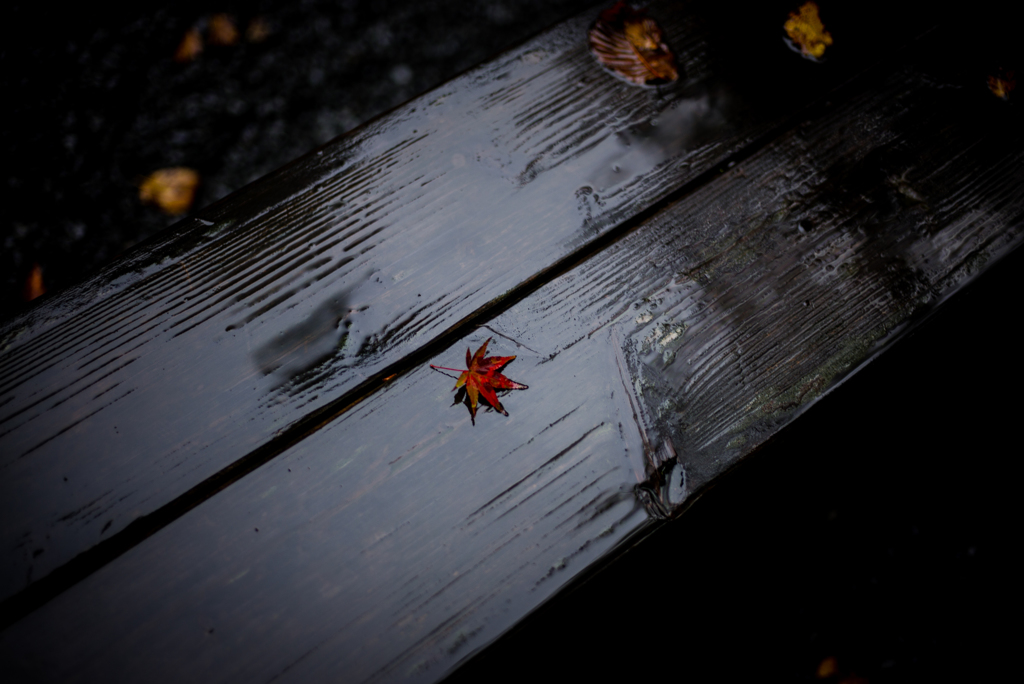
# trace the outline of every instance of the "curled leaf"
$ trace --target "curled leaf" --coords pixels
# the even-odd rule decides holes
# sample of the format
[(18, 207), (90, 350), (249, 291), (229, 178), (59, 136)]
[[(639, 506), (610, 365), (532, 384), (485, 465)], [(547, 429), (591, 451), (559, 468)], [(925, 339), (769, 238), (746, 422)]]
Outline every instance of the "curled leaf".
[(181, 63), (192, 61), (200, 55), (203, 49), (203, 42), (200, 30), (196, 27), (192, 27), (184, 35), (175, 53), (174, 58), (175, 61)]
[(807, 2), (799, 8), (798, 12), (791, 12), (783, 27), (788, 37), (786, 41), (790, 48), (807, 58), (816, 61), (823, 57), (826, 47), (833, 44), (832, 36), (825, 30), (818, 12), (818, 6), (813, 2)]
[[(512, 381), (501, 373), (502, 369), (514, 360), (517, 356), (497, 357), (485, 357), (487, 347), (492, 338), (488, 338), (471, 357), (469, 348), (466, 353), (467, 370), (462, 370), (452, 391), (458, 390), (454, 404), (464, 402), (470, 410), (471, 420), (474, 425), (478, 402), (481, 398), (485, 403), (507, 417), (508, 413), (502, 406), (497, 396), (497, 390), (528, 389), (526, 385)], [(460, 370), (431, 365), (432, 369), (460, 372)]]
[(656, 22), (640, 10), (636, 10), (622, 1), (602, 12), (589, 33), (589, 44), (591, 50), (600, 62), (632, 83), (640, 85), (674, 81), (679, 77), (673, 53), (663, 41), (662, 31)]
[(191, 169), (183, 167), (177, 167), (158, 170), (152, 173), (139, 186), (139, 197), (142, 202), (154, 204), (167, 214), (176, 215), (187, 212), (192, 204), (199, 179), (198, 173)]

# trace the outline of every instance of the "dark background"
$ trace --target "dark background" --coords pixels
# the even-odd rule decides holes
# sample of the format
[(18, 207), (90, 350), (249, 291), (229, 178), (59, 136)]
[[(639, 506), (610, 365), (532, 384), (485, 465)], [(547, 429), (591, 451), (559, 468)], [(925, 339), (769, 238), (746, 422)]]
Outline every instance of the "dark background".
[[(631, 551), (534, 614), (502, 642), (455, 674), (460, 681), (671, 676), (701, 681), (776, 678), (809, 682), (823, 657), (836, 656), (843, 677), (855, 674), (870, 681), (941, 681), (1017, 672), (1020, 564), (1010, 552), (1018, 538), (1016, 425), (1022, 375), (1015, 354), (1022, 256), (1016, 254), (989, 273), (911, 336), (823, 401), (686, 513)], [(8, 38), (0, 48), (5, 109), (0, 266), (0, 319), (26, 308), (21, 291), (33, 264), (40, 264), (49, 293), (68, 286), (176, 220), (138, 202), (137, 182), (157, 168), (183, 165), (197, 169), (202, 176), (197, 209), (591, 4), (585, 0), (456, 2), (314, 2), (148, 4), (125, 12), (79, 3), (62, 10), (26, 4), (7, 11)], [(186, 30), (218, 12), (232, 12), (243, 34), (250, 19), (262, 15), (273, 32), (264, 42), (208, 48), (196, 61), (181, 65), (170, 59)]]

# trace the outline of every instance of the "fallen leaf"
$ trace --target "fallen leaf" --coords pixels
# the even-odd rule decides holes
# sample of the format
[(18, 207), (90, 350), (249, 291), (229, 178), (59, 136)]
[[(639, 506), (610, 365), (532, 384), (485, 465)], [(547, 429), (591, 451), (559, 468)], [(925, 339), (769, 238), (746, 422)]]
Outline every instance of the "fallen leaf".
[(22, 295), (24, 301), (31, 301), (47, 292), (43, 279), (43, 271), (41, 266), (35, 262), (24, 284)]
[(210, 45), (227, 46), (235, 45), (238, 41), (239, 37), (239, 33), (233, 18), (229, 14), (221, 13), (212, 16), (209, 20), (208, 29), (208, 41)]
[(141, 201), (155, 204), (164, 212), (171, 215), (177, 215), (187, 212), (192, 204), (199, 179), (198, 173), (191, 169), (183, 167), (156, 170), (139, 185), (139, 197)]
[(833, 41), (832, 36), (824, 28), (818, 12), (818, 6), (813, 2), (807, 2), (796, 12), (790, 12), (788, 20), (783, 25), (788, 37), (787, 43), (793, 50), (814, 61), (821, 59), (827, 46), (832, 45)]
[(498, 357), (485, 357), (487, 347), (492, 338), (488, 338), (471, 357), (469, 348), (466, 353), (467, 370), (454, 369), (431, 365), (434, 370), (461, 372), (452, 391), (459, 390), (454, 403), (465, 402), (470, 411), (471, 420), (475, 426), (475, 416), (479, 399), (507, 417), (508, 413), (502, 406), (495, 392), (499, 390), (527, 389), (527, 386), (513, 381), (502, 374), (501, 370), (517, 357), (516, 356)]
[(997, 75), (988, 77), (988, 85), (992, 93), (1004, 100), (1008, 100), (1011, 92), (1013, 91), (1016, 85), (1015, 76), (1013, 71), (1005, 71), (1001, 70)]
[(174, 60), (181, 63), (191, 61), (197, 58), (203, 49), (203, 42), (201, 34), (197, 27), (191, 27), (185, 34), (174, 55)]
[(632, 83), (640, 85), (678, 80), (678, 73), (674, 56), (663, 40), (662, 32), (658, 24), (641, 10), (637, 10), (622, 1), (602, 12), (589, 33), (589, 47), (600, 62)]

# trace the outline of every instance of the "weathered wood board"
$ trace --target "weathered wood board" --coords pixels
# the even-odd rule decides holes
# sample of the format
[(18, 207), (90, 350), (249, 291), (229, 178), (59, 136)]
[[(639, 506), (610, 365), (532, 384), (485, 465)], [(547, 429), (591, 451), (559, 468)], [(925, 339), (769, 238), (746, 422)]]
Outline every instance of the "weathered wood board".
[(1024, 566), (1017, 548), (1019, 464), (1013, 444), (1019, 406), (1005, 400), (1007, 388), (1024, 384), (1024, 370), (994, 351), (1017, 337), (1015, 318), (1006, 314), (1022, 296), (1024, 250), (1018, 249), (993, 266), (828, 396), (815, 404), (733, 472), (719, 478), (683, 514), (662, 525), (640, 543), (617, 550), (443, 680), (450, 684), (486, 681), (518, 682), (542, 676), (547, 681), (630, 681), (640, 671), (651, 680), (672, 681), (683, 671), (690, 681), (756, 681), (765, 677), (810, 682), (825, 657), (836, 657), (841, 670), (871, 681), (998, 681), (1012, 677), (1015, 665), (999, 656), (1015, 649), (1016, 634), (1007, 631), (1000, 617), (1020, 604), (1018, 585)]
[(403, 360), (676, 190), (778, 126), (826, 87), (864, 66), (853, 58), (817, 70), (777, 48), (752, 65), (723, 46), (750, 26), (719, 27), (716, 4), (659, 2), (650, 7), (679, 58), (683, 79), (669, 87), (633, 88), (601, 67), (587, 50), (586, 31), (596, 13), (583, 14), (201, 212), (107, 271), (0, 329), (0, 542), (6, 550), (0, 565), (0, 599), (9, 599), (60, 568), (66, 575), (39, 595), (52, 595), (243, 474), (309, 428), (349, 403)]
[(718, 474), (738, 462), (981, 270), (1019, 244), (1024, 224), (1024, 140), (1015, 115), (986, 93), (962, 88), (932, 56), (933, 43), (908, 64), (868, 74), (794, 129), (653, 216), (625, 237), (544, 286), (436, 356), (435, 364), (451, 366), (490, 336), (493, 354), (519, 354), (506, 373), (531, 387), (502, 399), (511, 416), (481, 413), (474, 428), (463, 406), (448, 406), (452, 381), (423, 366), (417, 367), (0, 634), (4, 668), (48, 680), (133, 679), (435, 681), (468, 653), (490, 641), (610, 548), (674, 512)]

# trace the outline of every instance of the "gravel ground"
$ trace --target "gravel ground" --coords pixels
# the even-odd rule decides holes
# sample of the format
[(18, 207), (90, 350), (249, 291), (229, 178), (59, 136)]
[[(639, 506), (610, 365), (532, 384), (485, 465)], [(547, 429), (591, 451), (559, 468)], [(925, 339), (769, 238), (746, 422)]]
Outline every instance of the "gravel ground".
[[(28, 4), (15, 7), (7, 25), (17, 27), (13, 40), (0, 47), (2, 88), (8, 103), (1, 143), (7, 162), (1, 184), (5, 210), (0, 221), (0, 320), (25, 307), (22, 288), (34, 264), (39, 264), (49, 293), (77, 282), (135, 244), (178, 220), (138, 201), (138, 185), (152, 170), (183, 165), (197, 170), (202, 178), (194, 208), (207, 205), (290, 161), (592, 4), (586, 0), (388, 1), (312, 0), (300, 3), (282, 1), (148, 4), (128, 12), (74, 2), (61, 12)], [(242, 35), (235, 46), (208, 46), (194, 62), (178, 63), (172, 58), (186, 31), (194, 25), (206, 31), (211, 17), (224, 11), (233, 15)], [(258, 43), (245, 39), (246, 28), (259, 16), (270, 33)]]

